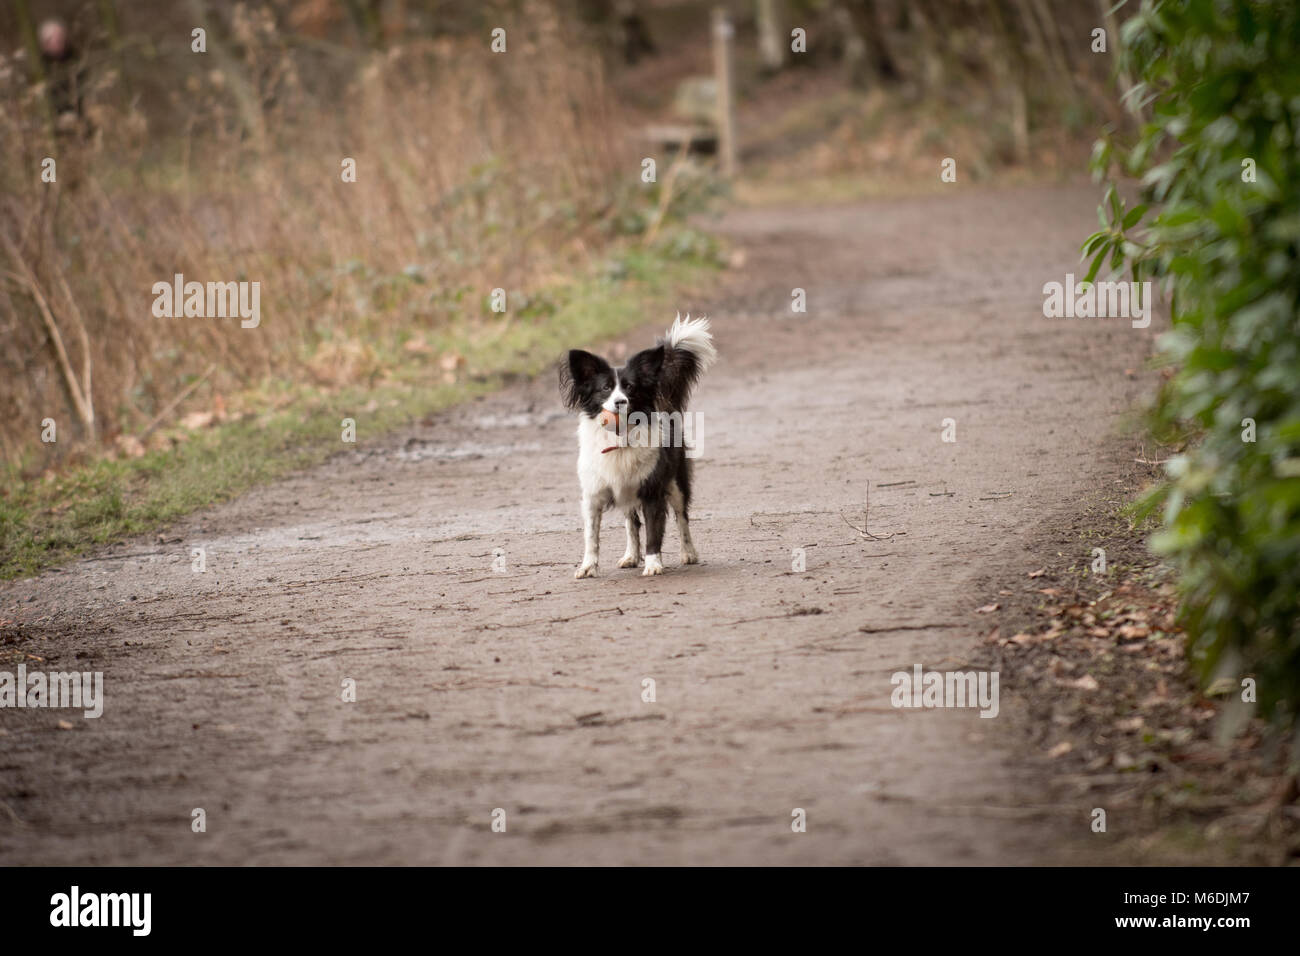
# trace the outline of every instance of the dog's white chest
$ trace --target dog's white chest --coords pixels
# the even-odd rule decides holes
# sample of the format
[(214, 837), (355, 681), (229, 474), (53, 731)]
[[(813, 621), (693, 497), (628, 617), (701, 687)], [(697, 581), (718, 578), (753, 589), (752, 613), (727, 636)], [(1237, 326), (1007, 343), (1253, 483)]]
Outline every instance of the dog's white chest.
[(597, 494), (607, 489), (613, 494), (616, 506), (624, 510), (635, 505), (638, 490), (654, 469), (660, 450), (656, 447), (620, 447), (606, 453), (602, 450), (618, 442), (617, 437), (591, 419), (584, 417), (579, 420), (578, 432), (579, 442), (578, 473), (585, 494)]

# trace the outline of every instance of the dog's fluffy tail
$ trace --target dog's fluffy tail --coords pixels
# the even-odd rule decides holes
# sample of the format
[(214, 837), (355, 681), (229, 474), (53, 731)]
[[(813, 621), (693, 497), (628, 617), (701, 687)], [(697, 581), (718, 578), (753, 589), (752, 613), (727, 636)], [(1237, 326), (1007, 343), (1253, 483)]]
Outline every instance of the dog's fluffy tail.
[(691, 353), (696, 357), (700, 372), (705, 371), (716, 359), (717, 353), (712, 341), (709, 320), (705, 317), (691, 319), (689, 313), (684, 321), (679, 313), (667, 334), (666, 343), (670, 348), (684, 350)]
[(689, 313), (684, 321), (679, 312), (674, 322), (660, 342), (664, 349), (664, 373), (661, 377), (661, 388), (664, 398), (671, 409), (683, 409), (694, 385), (702, 374), (716, 359), (717, 353), (712, 341), (709, 319), (702, 317), (691, 319)]

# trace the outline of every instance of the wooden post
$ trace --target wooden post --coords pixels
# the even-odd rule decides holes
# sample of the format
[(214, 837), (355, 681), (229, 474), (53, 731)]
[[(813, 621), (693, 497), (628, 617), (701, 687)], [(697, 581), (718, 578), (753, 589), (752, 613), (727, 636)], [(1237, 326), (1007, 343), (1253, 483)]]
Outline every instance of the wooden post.
[(721, 173), (726, 178), (734, 177), (737, 171), (733, 88), (732, 75), (732, 49), (734, 30), (725, 9), (718, 7), (712, 11), (712, 28), (714, 61), (717, 92), (718, 153)]

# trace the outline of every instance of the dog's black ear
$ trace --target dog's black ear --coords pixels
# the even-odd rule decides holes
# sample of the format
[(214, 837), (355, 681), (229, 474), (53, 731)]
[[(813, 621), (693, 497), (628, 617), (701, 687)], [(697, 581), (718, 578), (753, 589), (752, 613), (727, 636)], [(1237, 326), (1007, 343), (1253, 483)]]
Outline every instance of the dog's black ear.
[(581, 350), (570, 350), (568, 357), (568, 366), (571, 376), (575, 382), (580, 383), (593, 377), (598, 374), (612, 371), (610, 365), (602, 358), (589, 352)]
[(581, 350), (570, 350), (566, 360), (561, 361), (558, 365), (561, 395), (565, 405), (571, 409), (578, 409), (581, 404), (581, 395), (584, 383), (590, 381), (596, 374), (613, 371), (605, 360), (591, 353)]
[(632, 356), (627, 363), (627, 368), (629, 372), (635, 379), (648, 382), (654, 380), (659, 374), (665, 358), (665, 348), (660, 345), (653, 348), (641, 351)]

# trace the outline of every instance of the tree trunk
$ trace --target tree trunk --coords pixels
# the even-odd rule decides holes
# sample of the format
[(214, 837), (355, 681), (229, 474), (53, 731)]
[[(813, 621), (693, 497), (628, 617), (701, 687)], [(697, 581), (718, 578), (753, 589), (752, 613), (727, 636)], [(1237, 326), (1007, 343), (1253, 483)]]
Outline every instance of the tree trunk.
[(1011, 19), (1010, 10), (1003, 7), (1004, 0), (988, 0), (988, 8), (1001, 55), (997, 57), (994, 69), (1001, 77), (1011, 97), (1011, 120), (1014, 149), (1017, 162), (1025, 162), (1029, 153), (1027, 79), (1023, 60), (1010, 27)]
[(933, 91), (943, 89), (947, 80), (947, 70), (946, 57), (948, 53), (939, 21), (941, 14), (930, 0), (913, 0), (911, 6), (907, 7), (911, 28), (915, 32), (920, 47), (924, 82), (927, 89)]
[(782, 32), (782, 21), (779, 0), (756, 0), (756, 13), (759, 54), (763, 69), (772, 73), (780, 71), (784, 67), (786, 45), (783, 41)]

